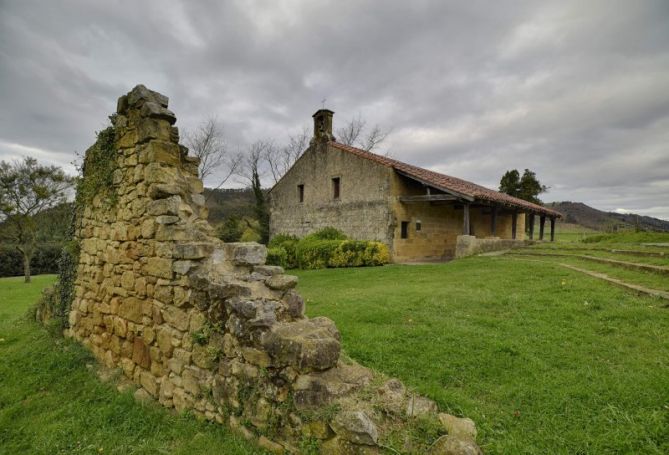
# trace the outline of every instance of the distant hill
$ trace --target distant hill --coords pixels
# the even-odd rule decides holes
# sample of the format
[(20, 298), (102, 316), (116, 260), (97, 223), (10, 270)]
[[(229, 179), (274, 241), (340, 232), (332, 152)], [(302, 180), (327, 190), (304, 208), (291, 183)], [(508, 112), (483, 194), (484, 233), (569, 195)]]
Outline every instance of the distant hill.
[[(636, 229), (638, 223), (639, 230), (669, 232), (669, 221), (633, 214), (622, 214), (598, 210), (580, 202), (563, 201), (549, 203), (545, 205), (561, 213), (565, 216), (559, 223), (564, 223), (572, 225), (579, 225), (591, 230), (608, 232), (622, 230), (629, 230)], [(214, 190), (205, 188), (205, 195), (209, 212), (209, 221), (213, 224), (217, 224), (230, 217), (243, 218), (254, 218), (254, 198), (251, 189), (222, 189)]]
[(207, 206), (209, 210), (209, 220), (212, 224), (216, 224), (227, 218), (232, 217), (240, 218), (247, 217), (254, 217), (254, 197), (251, 189), (213, 189), (205, 188), (204, 194), (207, 201)]
[(659, 219), (651, 217), (632, 214), (622, 214), (598, 210), (580, 202), (563, 201), (559, 202), (547, 203), (546, 206), (563, 214), (564, 217), (562, 222), (572, 224), (577, 224), (593, 230), (610, 232), (612, 231), (636, 229), (637, 227), (641, 230), (650, 231), (669, 232), (669, 221)]

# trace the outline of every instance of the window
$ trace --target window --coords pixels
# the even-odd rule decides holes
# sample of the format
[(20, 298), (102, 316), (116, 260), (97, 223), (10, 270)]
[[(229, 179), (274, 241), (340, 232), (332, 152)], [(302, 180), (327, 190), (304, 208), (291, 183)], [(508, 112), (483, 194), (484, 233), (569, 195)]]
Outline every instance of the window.
[(408, 234), (409, 222), (407, 221), (402, 221), (401, 224), (401, 237), (402, 239), (406, 239), (408, 238)]
[(299, 201), (300, 203), (304, 202), (304, 184), (299, 184), (298, 186), (297, 184), (298, 190), (298, 195)]
[(421, 221), (420, 220), (416, 220), (415, 226), (416, 232), (421, 231), (422, 225)]
[(340, 197), (340, 179), (341, 178), (337, 177), (336, 178), (332, 178), (333, 188), (333, 198), (335, 199), (339, 199)]

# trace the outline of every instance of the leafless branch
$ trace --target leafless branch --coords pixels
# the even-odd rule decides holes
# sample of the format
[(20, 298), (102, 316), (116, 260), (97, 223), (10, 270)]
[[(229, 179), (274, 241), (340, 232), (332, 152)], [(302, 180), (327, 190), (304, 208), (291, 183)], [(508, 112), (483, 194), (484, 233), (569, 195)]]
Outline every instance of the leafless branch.
[(376, 125), (367, 132), (367, 121), (358, 116), (350, 120), (344, 127), (337, 130), (336, 135), (338, 141), (346, 145), (355, 146), (367, 151), (371, 151), (376, 148), (387, 138), (391, 131), (382, 129), (379, 125)]

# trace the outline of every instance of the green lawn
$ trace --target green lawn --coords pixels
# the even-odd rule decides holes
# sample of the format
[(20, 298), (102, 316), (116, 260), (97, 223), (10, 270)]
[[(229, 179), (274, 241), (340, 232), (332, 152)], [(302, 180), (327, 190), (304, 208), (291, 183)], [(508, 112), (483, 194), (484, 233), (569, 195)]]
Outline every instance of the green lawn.
[[(669, 453), (669, 311), (661, 300), (639, 297), (603, 282), (552, 264), (503, 256), (470, 258), (445, 264), (300, 271), (299, 290), (307, 301), (308, 315), (327, 315), (337, 322), (347, 354), (365, 364), (397, 378), (439, 402), (441, 409), (473, 418), (479, 427), (479, 441), (487, 454)], [(54, 276), (40, 276), (27, 286), (18, 277), (0, 280), (0, 454), (158, 454), (243, 454), (259, 452), (221, 426), (198, 422), (187, 416), (177, 416), (157, 406), (143, 406), (99, 381), (86, 365), (94, 362), (81, 346), (55, 337), (23, 315)]]
[(509, 257), (476, 257), (445, 264), (296, 272), (301, 277), (299, 290), (306, 299), (309, 316), (325, 315), (334, 319), (342, 334), (345, 351), (353, 358), (403, 381), (438, 401), (442, 409), (474, 418), (479, 428), (479, 441), (487, 454), (669, 453), (669, 309), (660, 307), (664, 301), (639, 297), (597, 280), (552, 264), (515, 260)]
[(221, 425), (198, 422), (190, 416), (177, 416), (156, 405), (143, 406), (135, 402), (131, 395), (118, 393), (114, 387), (100, 382), (86, 366), (94, 361), (83, 348), (74, 343), (53, 337), (43, 328), (25, 316), (27, 309), (38, 298), (41, 288), (53, 282), (54, 276), (36, 276), (31, 284), (25, 285), (20, 278), (0, 278), (0, 455), (31, 454), (217, 454), (221, 455), (262, 453), (258, 449), (232, 434)]

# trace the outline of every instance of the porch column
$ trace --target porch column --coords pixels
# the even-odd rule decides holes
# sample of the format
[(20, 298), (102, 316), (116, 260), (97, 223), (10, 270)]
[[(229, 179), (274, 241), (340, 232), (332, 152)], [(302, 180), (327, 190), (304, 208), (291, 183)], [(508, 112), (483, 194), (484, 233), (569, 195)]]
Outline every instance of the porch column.
[(470, 220), (469, 205), (468, 203), (464, 203), (463, 208), (463, 235), (469, 235), (470, 231)]
[(550, 237), (550, 241), (553, 242), (555, 241), (555, 221), (556, 221), (555, 217), (551, 217), (550, 220), (550, 230), (551, 228)]
[(542, 240), (544, 239), (544, 232), (546, 217), (545, 215), (541, 215), (540, 218), (540, 230), (539, 239)]
[(517, 221), (518, 215), (517, 211), (514, 211), (512, 215), (512, 239), (515, 240), (517, 236)]
[(534, 236), (534, 213), (530, 213), (532, 212), (528, 213), (529, 217), (529, 239), (532, 240), (533, 240)]
[(497, 214), (497, 206), (493, 205), (492, 209), (491, 218), (491, 236), (495, 237), (496, 235)]

